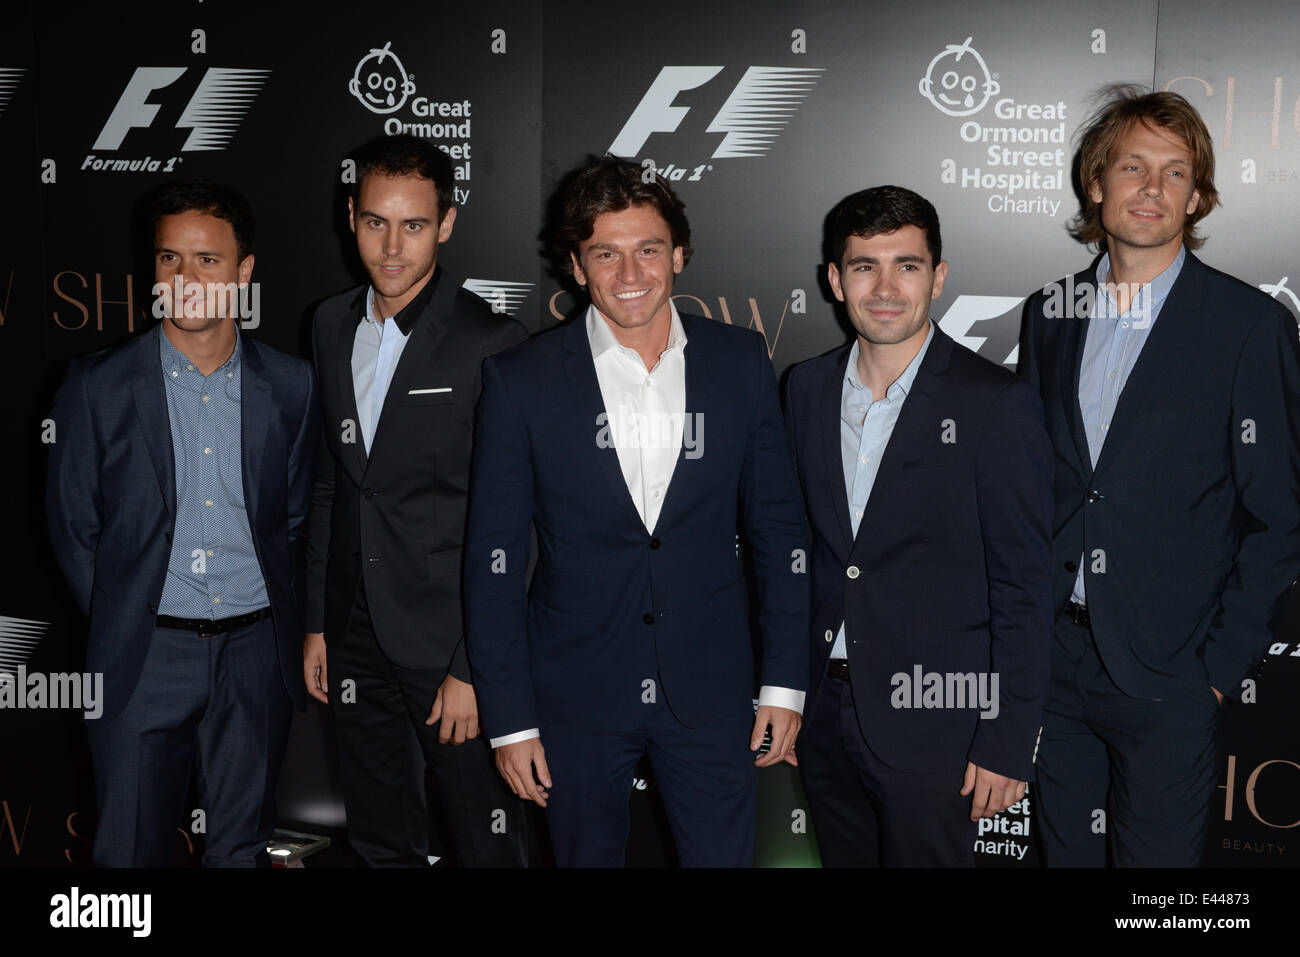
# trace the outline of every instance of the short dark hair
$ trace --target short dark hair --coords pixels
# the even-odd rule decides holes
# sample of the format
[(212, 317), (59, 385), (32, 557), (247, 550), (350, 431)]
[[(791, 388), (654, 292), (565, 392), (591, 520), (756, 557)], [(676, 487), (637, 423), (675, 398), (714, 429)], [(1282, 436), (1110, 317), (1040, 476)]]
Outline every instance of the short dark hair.
[(1198, 249), (1206, 241), (1196, 233), (1195, 225), (1219, 204), (1219, 196), (1213, 182), (1215, 167), (1212, 138), (1200, 114), (1182, 95), (1169, 91), (1151, 92), (1135, 84), (1115, 84), (1103, 88), (1099, 94), (1101, 102), (1080, 133), (1079, 182), (1083, 192), (1083, 206), (1069, 228), (1076, 239), (1099, 247), (1105, 246), (1106, 236), (1101, 219), (1100, 204), (1092, 201), (1089, 195), (1090, 187), (1101, 182), (1121, 139), (1138, 123), (1173, 134), (1184, 142), (1192, 156), (1193, 187), (1199, 195), (1197, 208), (1184, 219), (1183, 242), (1189, 249)]
[(454, 171), (449, 155), (426, 139), (408, 134), (376, 137), (361, 146), (353, 157), (356, 167), (350, 194), (354, 204), (359, 203), (361, 185), (366, 175), (373, 173), (390, 177), (413, 176), (429, 180), (434, 184), (437, 194), (439, 223), (454, 205)]
[(557, 264), (566, 274), (573, 274), (571, 255), (577, 256), (582, 242), (592, 237), (596, 218), (603, 213), (620, 211), (637, 206), (650, 206), (667, 222), (673, 247), (682, 249), (683, 266), (691, 257), (690, 228), (685, 212), (685, 206), (662, 177), (630, 160), (608, 155), (575, 172), (563, 193), (560, 223), (552, 246)]
[(841, 263), (850, 236), (868, 237), (896, 231), (906, 226), (914, 226), (922, 230), (934, 267), (942, 260), (942, 246), (939, 220), (934, 205), (913, 191), (899, 186), (883, 185), (855, 192), (836, 204), (827, 218), (827, 238), (831, 259), (837, 266)]
[(232, 227), (237, 247), (237, 254), (240, 261), (252, 253), (255, 235), (255, 218), (251, 205), (243, 195), (231, 186), (209, 180), (195, 179), (163, 184), (152, 193), (149, 204), (151, 240), (161, 217), (189, 212), (203, 213), (228, 222)]

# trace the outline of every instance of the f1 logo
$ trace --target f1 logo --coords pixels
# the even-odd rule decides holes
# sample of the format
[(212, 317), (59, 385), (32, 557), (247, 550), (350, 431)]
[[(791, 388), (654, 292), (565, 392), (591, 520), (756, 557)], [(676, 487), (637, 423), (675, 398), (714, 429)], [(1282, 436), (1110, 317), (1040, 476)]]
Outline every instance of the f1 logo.
[[(270, 70), (208, 68), (176, 125), (177, 128), (188, 128), (192, 130), (181, 151), (223, 149), (248, 111), (269, 74)], [(128, 83), (92, 148), (103, 151), (118, 150), (129, 129), (150, 127), (160, 108), (158, 104), (147, 103), (147, 98), (155, 91), (171, 85), (185, 73), (186, 67), (138, 67)]]
[[(727, 134), (713, 154), (714, 158), (757, 156), (766, 153), (825, 70), (818, 68), (789, 68), (750, 66), (708, 127), (707, 132)], [(679, 93), (699, 87), (713, 79), (723, 70), (723, 66), (665, 66), (659, 73), (609, 148), (608, 153), (624, 157), (636, 156), (653, 132), (675, 132), (690, 108), (672, 104)]]

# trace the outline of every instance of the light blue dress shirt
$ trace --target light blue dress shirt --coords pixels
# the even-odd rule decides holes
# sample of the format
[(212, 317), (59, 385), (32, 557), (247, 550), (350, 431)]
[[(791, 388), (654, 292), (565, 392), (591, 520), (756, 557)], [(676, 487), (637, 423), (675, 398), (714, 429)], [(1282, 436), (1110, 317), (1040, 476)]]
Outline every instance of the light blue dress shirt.
[[(871, 390), (862, 384), (858, 374), (859, 341), (855, 340), (850, 352), (842, 389), (840, 411), (840, 432), (842, 461), (851, 522), (855, 539), (877, 475), (880, 463), (906, 399), (933, 338), (933, 323), (928, 323), (926, 339), (917, 354), (880, 400), (873, 402)], [(830, 654), (831, 658), (847, 658), (845, 631), (842, 621)]]
[(228, 361), (205, 378), (191, 360), (173, 346), (160, 325), (157, 330), (175, 467), (176, 517), (172, 545), (158, 613), (179, 618), (228, 618), (268, 607), (269, 601), (251, 533), (244, 497), (241, 445), (241, 347), (237, 332), (236, 346)]
[(374, 290), (372, 286), (367, 292), (365, 317), (358, 323), (351, 362), (354, 390), (365, 451), (369, 455), (391, 379), (409, 337), (390, 316), (382, 322), (376, 318), (374, 310)]
[[(1095, 467), (1106, 438), (1118, 400), (1185, 261), (1186, 251), (1182, 246), (1172, 263), (1133, 297), (1128, 310), (1123, 313), (1104, 287), (1110, 268), (1109, 254), (1104, 255), (1096, 269), (1097, 292), (1086, 336), (1081, 364), (1078, 398), (1089, 449), (1091, 464)], [(1081, 554), (1071, 600), (1086, 605), (1085, 580), (1085, 556)]]

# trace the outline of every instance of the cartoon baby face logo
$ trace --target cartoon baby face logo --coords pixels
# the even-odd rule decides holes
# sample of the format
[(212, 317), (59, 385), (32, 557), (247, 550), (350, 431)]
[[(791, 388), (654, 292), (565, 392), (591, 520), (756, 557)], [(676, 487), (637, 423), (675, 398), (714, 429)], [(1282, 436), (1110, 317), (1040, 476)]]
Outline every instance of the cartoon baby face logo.
[(930, 62), (926, 75), (920, 80), (919, 89), (941, 112), (951, 116), (966, 116), (979, 112), (987, 103), (989, 99), (1000, 91), (1000, 85), (992, 77), (982, 57), (971, 45), (972, 36), (959, 45), (950, 44)]
[(408, 76), (396, 54), (390, 50), (391, 40), (379, 49), (373, 49), (357, 63), (353, 77), (349, 82), (349, 91), (368, 109), (377, 114), (390, 114), (400, 109), (415, 90), (413, 78)]

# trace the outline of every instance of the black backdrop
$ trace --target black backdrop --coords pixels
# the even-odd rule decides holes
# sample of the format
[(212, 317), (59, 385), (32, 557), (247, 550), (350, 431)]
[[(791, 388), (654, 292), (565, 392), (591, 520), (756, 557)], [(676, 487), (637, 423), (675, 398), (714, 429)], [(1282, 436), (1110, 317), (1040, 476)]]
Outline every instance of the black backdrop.
[[(1296, 311), (1300, 142), (1300, 10), (1282, 0), (1223, 5), (1202, 0), (1018, 4), (945, 0), (917, 9), (850, 1), (659, 3), (600, 9), (570, 0), (464, 5), (402, 2), (347, 16), (314, 6), (192, 1), (163, 7), (141, 3), (97, 6), (10, 4), (0, 31), (0, 181), (10, 184), (0, 261), (0, 424), (7, 453), (0, 477), (4, 575), (0, 579), (0, 672), (75, 673), (84, 666), (85, 627), (64, 590), (43, 531), (46, 414), (67, 358), (103, 347), (150, 326), (149, 267), (132, 240), (132, 205), (145, 189), (170, 176), (207, 176), (235, 183), (258, 210), (256, 337), (304, 355), (313, 303), (360, 280), (343, 204), (348, 151), (369, 136), (404, 129), (430, 136), (452, 152), (463, 209), (441, 262), (533, 331), (551, 325), (577, 305), (540, 256), (544, 206), (559, 178), (587, 155), (613, 149), (652, 162), (687, 202), (697, 253), (677, 283), (679, 306), (763, 331), (778, 371), (844, 341), (820, 279), (821, 218), (841, 195), (887, 181), (915, 188), (939, 207), (952, 272), (934, 314), (948, 333), (994, 362), (1013, 364), (1020, 303), (1029, 291), (1086, 263), (1090, 256), (1063, 228), (1077, 206), (1069, 175), (1073, 135), (1101, 83), (1132, 80), (1182, 92), (1202, 111), (1215, 139), (1224, 206), (1208, 219), (1203, 259), (1265, 289)], [(1300, 824), (1300, 744), (1294, 703), (1300, 688), (1300, 604), (1293, 598), (1260, 677), (1228, 712), (1228, 747), (1215, 810), (1214, 863), (1232, 866), (1286, 866), (1297, 852), (1287, 838)], [(0, 865), (84, 863), (94, 805), (83, 733), (76, 711), (8, 709), (0, 712)], [(314, 704), (296, 721), (280, 792), (281, 816), (310, 828), (342, 825), (325, 711)], [(796, 775), (784, 767), (763, 774), (759, 863), (803, 866), (817, 860)], [(1001, 815), (977, 847), (982, 864), (1032, 864), (1027, 803)], [(635, 783), (632, 862), (665, 860), (652, 780)]]

